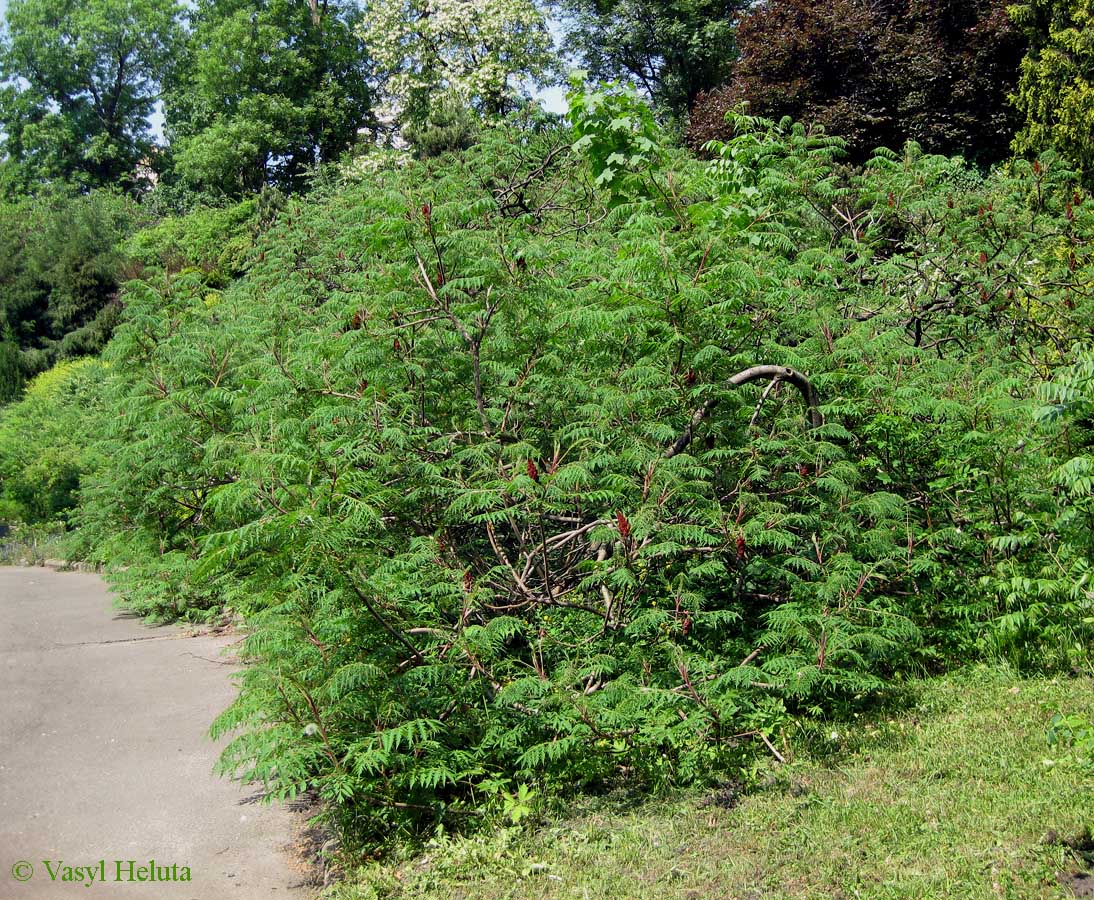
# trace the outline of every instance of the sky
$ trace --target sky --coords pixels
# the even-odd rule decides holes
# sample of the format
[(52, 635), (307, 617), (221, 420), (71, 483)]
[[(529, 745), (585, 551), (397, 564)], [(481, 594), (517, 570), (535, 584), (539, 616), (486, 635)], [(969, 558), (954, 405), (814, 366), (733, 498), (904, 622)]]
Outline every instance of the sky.
[[(546, 109), (550, 112), (557, 113), (566, 113), (568, 106), (565, 99), (565, 91), (564, 87), (555, 86), (540, 90), (533, 90), (533, 95), (541, 104)], [(1, 4), (4, 0), (0, 0)]]

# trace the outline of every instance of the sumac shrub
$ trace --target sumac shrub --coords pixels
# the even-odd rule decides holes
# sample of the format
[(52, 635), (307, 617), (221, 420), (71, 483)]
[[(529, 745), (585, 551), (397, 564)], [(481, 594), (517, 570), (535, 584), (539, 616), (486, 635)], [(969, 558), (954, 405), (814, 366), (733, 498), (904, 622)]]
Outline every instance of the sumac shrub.
[[(916, 152), (879, 154), (859, 173), (839, 167), (840, 142), (744, 118), (711, 165), (659, 150), (609, 196), (561, 129), (493, 129), (459, 157), (393, 164), (286, 206), (252, 252), (245, 277), (211, 298), (199, 273), (158, 274), (128, 287), (125, 321), (110, 346), (104, 465), (84, 494), (83, 528), (141, 609), (163, 615), (206, 615), (226, 604), (248, 617), (242, 693), (214, 730), (234, 734), (222, 764), (284, 796), (317, 786), (348, 835), (365, 839), (463, 817), (508, 779), (597, 788), (624, 779), (651, 787), (710, 779), (765, 749), (790, 715), (867, 695), (911, 665), (939, 665), (970, 650), (1000, 608), (968, 587), (990, 567), (990, 542), (1013, 525), (1019, 482), (1034, 486), (1050, 460), (1020, 450), (1036, 375), (1053, 367), (1059, 330), (1089, 328), (1089, 302), (1076, 287), (1090, 267), (1089, 247), (1059, 229), (1065, 207), (1076, 213), (1066, 171), (1039, 163), (983, 180), (957, 162)], [(740, 376), (756, 364), (784, 367), (759, 378)]]

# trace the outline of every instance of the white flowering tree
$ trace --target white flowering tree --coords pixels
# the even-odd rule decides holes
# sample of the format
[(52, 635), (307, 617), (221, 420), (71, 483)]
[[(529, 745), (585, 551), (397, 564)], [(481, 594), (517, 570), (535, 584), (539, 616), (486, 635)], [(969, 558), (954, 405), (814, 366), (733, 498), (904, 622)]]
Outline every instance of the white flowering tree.
[(426, 121), (432, 110), (444, 106), (462, 105), (487, 116), (505, 113), (520, 95), (522, 84), (531, 79), (543, 79), (557, 66), (545, 18), (532, 0), (377, 0), (370, 4), (361, 28), (381, 80), (387, 111), (401, 124)]

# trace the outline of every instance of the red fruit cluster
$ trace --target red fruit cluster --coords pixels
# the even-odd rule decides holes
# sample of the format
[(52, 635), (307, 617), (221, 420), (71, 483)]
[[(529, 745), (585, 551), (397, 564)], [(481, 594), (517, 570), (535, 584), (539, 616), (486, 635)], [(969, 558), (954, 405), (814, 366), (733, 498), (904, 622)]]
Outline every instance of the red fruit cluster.
[(622, 538), (626, 539), (630, 537), (631, 533), (631, 526), (627, 518), (621, 511), (617, 511), (616, 515), (616, 519), (619, 532)]
[(529, 459), (527, 462), (527, 474), (532, 480), (538, 483), (539, 481), (539, 472), (533, 460)]

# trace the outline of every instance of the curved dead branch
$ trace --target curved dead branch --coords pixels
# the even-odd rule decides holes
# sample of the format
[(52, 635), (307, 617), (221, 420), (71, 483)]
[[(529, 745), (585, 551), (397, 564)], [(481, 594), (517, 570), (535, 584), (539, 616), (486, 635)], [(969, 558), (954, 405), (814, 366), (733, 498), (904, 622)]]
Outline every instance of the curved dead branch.
[[(805, 375), (790, 367), (773, 365), (756, 365), (739, 372), (728, 379), (727, 384), (734, 387), (764, 379), (770, 379), (773, 383), (786, 382), (792, 385), (798, 390), (806, 404), (808, 427), (815, 428), (823, 424), (823, 418), (819, 409), (819, 396), (815, 388)], [(693, 439), (695, 430), (719, 402), (721, 397), (712, 397), (696, 410), (682, 433), (670, 447), (665, 450), (663, 458), (671, 458), (686, 449)]]

